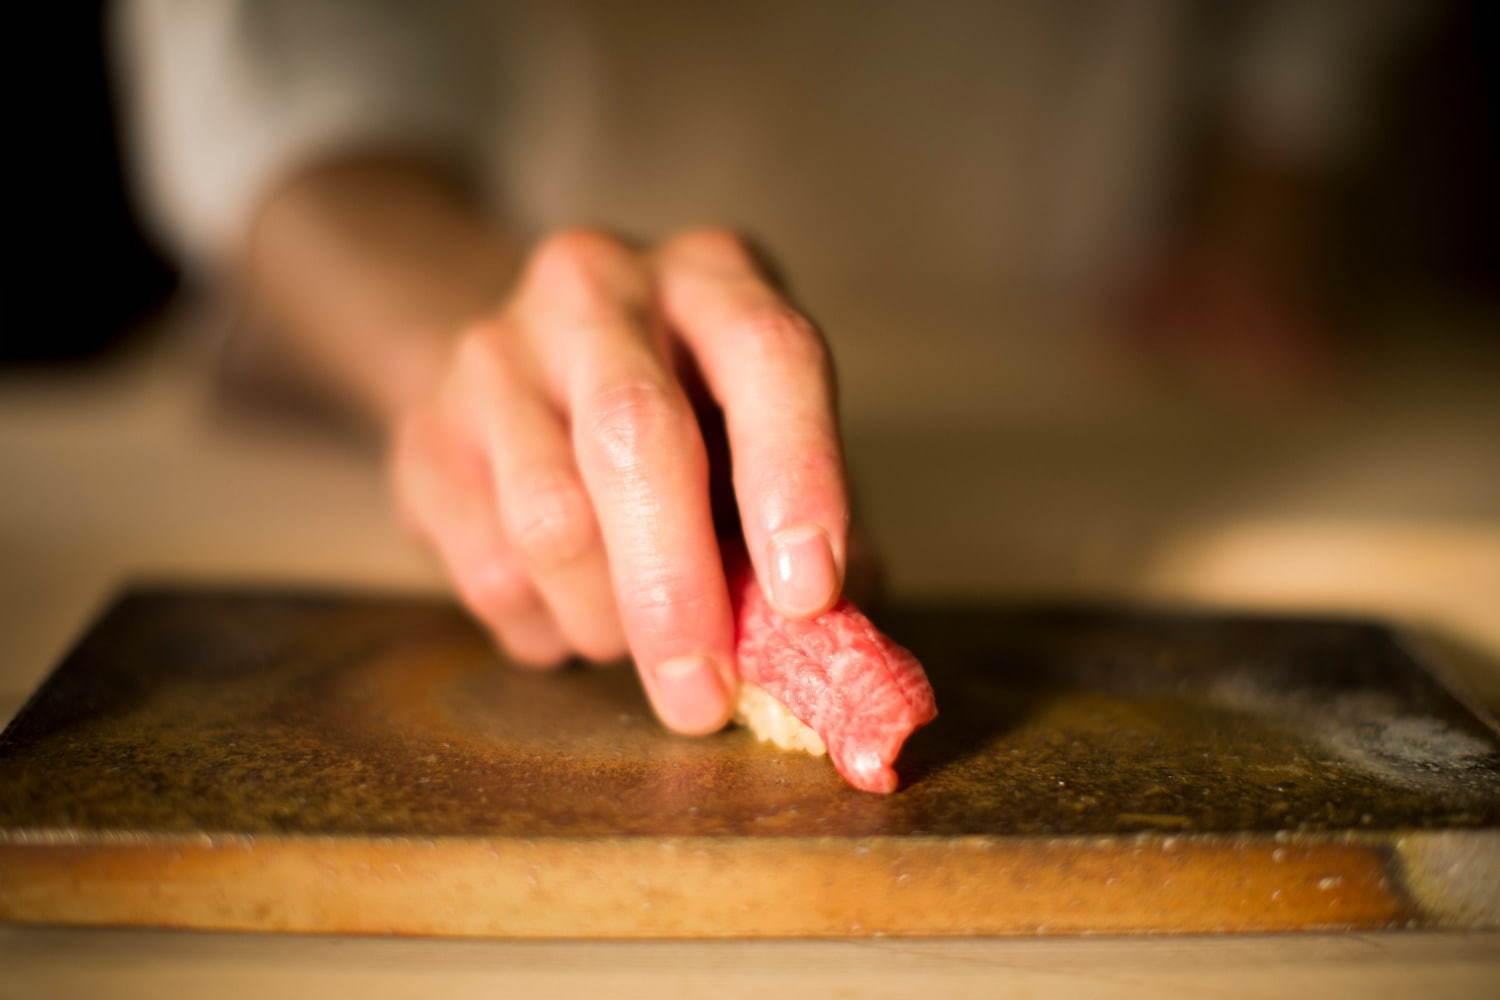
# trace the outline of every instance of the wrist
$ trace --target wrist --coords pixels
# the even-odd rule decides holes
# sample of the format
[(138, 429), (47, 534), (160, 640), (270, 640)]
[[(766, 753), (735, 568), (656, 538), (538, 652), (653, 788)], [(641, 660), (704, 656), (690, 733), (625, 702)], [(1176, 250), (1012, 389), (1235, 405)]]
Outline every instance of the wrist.
[(445, 364), (454, 333), (468, 320), (493, 309), (511, 280), (516, 260), (511, 248), (487, 223), (475, 203), (427, 164), (392, 160), (348, 159), (316, 166), (290, 178), (266, 199), (251, 230), (238, 276), (259, 319), (289, 346), (292, 352), (367, 416), (388, 428), (399, 414), (431, 394)]

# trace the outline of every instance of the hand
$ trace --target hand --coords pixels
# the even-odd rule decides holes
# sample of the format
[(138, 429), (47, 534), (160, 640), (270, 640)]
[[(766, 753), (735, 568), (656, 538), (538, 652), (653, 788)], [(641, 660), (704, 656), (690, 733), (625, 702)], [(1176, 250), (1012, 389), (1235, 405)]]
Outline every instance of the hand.
[(849, 515), (828, 352), (813, 325), (785, 301), (743, 242), (721, 229), (685, 232), (652, 252), (640, 252), (600, 232), (573, 229), (548, 238), (530, 257), (509, 300), (494, 314), (469, 325), (456, 339), (436, 391), (398, 419), (391, 460), (398, 502), (411, 525), (436, 548), (465, 604), (518, 663), (554, 667), (572, 653), (603, 662), (631, 652), (652, 705), (666, 726), (688, 735), (715, 731), (729, 719), (737, 684), (730, 602), (712, 513), (708, 453), (690, 397), (698, 379), (724, 414), (738, 515), (756, 574), (777, 610), (797, 618), (822, 612), (839, 596), (846, 562)]

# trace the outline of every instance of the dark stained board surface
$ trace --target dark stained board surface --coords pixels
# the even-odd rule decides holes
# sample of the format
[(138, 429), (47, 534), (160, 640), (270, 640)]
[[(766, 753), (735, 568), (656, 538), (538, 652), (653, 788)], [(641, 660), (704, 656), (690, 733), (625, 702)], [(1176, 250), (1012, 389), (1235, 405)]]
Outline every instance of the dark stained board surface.
[[(1277, 929), (1490, 923), (1500, 889), (1474, 893), (1500, 858), (1500, 739), (1386, 629), (1365, 623), (1078, 609), (912, 608), (881, 616), (881, 624), (926, 663), (941, 714), (907, 746), (899, 793), (879, 797), (848, 789), (825, 759), (781, 752), (738, 729), (705, 739), (676, 738), (658, 727), (627, 668), (574, 667), (546, 675), (509, 667), (451, 606), (421, 600), (328, 594), (143, 590), (125, 595), (85, 638), (0, 737), (0, 915), (19, 920), (382, 932), (601, 936)], [(1426, 873), (1454, 867), (1469, 866), (1453, 885)]]

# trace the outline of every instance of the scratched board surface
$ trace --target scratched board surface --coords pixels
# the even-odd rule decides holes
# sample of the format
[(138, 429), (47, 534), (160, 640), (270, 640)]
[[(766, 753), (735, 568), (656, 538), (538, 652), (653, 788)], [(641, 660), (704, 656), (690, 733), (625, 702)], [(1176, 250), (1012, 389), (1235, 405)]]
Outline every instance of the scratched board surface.
[(37, 849), (210, 835), (268, 844), (324, 837), (369, 843), (477, 838), (492, 845), (716, 838), (714, 846), (781, 840), (781, 852), (836, 840), (941, 848), (943, 841), (1022, 844), (1072, 837), (1115, 843), (1122, 837), (1330, 841), (1400, 831), (1472, 831), (1488, 837), (1500, 826), (1500, 740), (1386, 628), (1355, 622), (1076, 609), (949, 607), (895, 609), (881, 623), (926, 663), (941, 715), (913, 738), (898, 765), (904, 786), (888, 797), (848, 789), (825, 759), (779, 751), (736, 728), (703, 740), (670, 736), (654, 720), (629, 668), (576, 666), (545, 674), (509, 667), (455, 609), (437, 601), (331, 594), (157, 589), (127, 593), (92, 630), (0, 736), (0, 845), (8, 845), (9, 915), (28, 917), (17, 890)]

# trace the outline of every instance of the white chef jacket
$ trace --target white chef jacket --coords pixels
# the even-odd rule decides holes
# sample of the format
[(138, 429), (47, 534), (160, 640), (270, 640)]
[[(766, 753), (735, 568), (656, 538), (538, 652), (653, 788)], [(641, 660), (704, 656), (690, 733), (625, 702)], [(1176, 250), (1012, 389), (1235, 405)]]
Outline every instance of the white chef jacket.
[(318, 158), (351, 149), (404, 149), (446, 159), (479, 180), (497, 220), (523, 238), (566, 224), (595, 223), (647, 240), (684, 225), (711, 221), (741, 226), (771, 248), (814, 313), (827, 317), (835, 347), (877, 327), (937, 347), (992, 340), (995, 317), (1032, 292), (1080, 299), (1120, 281), (1155, 237), (1183, 112), (1210, 90), (1237, 129), (1291, 156), (1318, 156), (1350, 143), (1350, 126), (1359, 120), (1359, 68), (1400, 20), (1401, 3), (1262, 3), (1224, 45), (1192, 32), (1201, 12), (1182, 0), (983, 2), (757, 2), (706, 4), (684, 0), (502, 2), (467, 0), (133, 0), (120, 8), (116, 26), (142, 200), (155, 227), (195, 271), (212, 274), (244, 231), (259, 199), (282, 176)]

